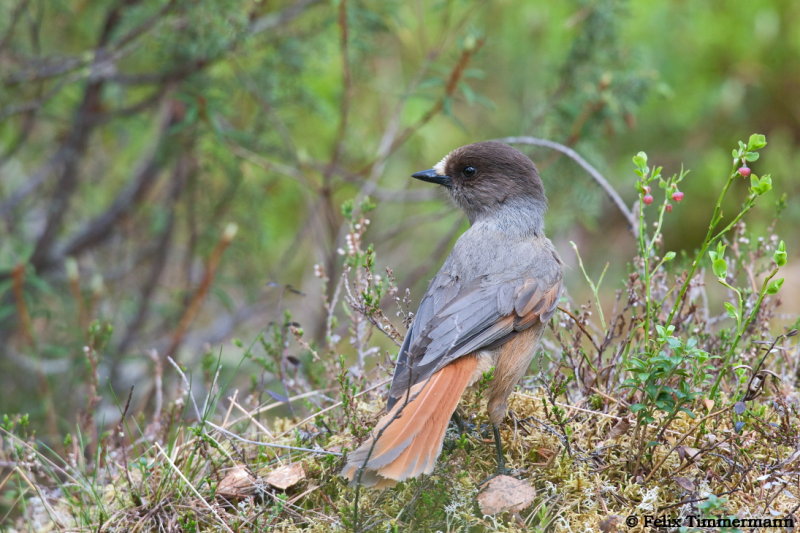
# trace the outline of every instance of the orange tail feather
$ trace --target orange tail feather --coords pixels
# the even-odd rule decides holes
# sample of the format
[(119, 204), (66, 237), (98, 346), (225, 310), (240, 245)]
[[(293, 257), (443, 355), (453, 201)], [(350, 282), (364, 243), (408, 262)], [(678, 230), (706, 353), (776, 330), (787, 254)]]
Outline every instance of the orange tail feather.
[(380, 488), (393, 485), (397, 482), (432, 472), (441, 450), (447, 425), (465, 389), (470, 383), (478, 362), (476, 356), (466, 356), (459, 359), (441, 369), (428, 380), (411, 387), (408, 403), (401, 399), (376, 425), (376, 437), (370, 438), (348, 456), (348, 461), (341, 474), (352, 482), (358, 482), (361, 469), (360, 484)]

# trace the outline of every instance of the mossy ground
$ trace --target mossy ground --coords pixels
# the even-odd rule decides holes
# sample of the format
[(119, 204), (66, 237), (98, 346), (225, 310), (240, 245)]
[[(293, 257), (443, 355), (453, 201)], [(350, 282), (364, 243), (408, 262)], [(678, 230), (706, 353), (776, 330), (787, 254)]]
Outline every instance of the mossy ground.
[[(483, 516), (476, 501), (483, 480), (495, 472), (495, 451), (479, 392), (467, 393), (460, 407), (468, 422), (468, 433), (460, 434), (452, 425), (435, 473), (380, 491), (348, 487), (337, 474), (342, 465), (341, 457), (281, 450), (243, 442), (205, 425), (173, 427), (172, 446), (139, 443), (113, 445), (109, 439), (100, 451), (102, 459), (95, 467), (71, 460), (60, 466), (22, 440), (5, 433), (6, 450), (17, 450), (34, 460), (16, 468), (39, 494), (27, 500), (12, 530), (26, 531), (259, 531), (267, 527), (277, 531), (509, 531), (532, 530), (563, 531), (645, 531), (644, 525), (631, 528), (624, 524), (625, 517), (651, 515), (677, 518), (695, 515), (770, 518), (793, 516), (800, 504), (797, 494), (797, 399), (791, 394), (759, 397), (758, 414), (742, 426), (732, 408), (698, 412), (694, 418), (682, 413), (655, 444), (654, 425), (642, 429), (627, 421), (628, 407), (601, 396), (569, 406), (564, 405), (567, 423), (562, 426), (551, 422), (553, 407), (541, 390), (518, 389), (509, 400), (510, 415), (502, 430), (507, 461), (515, 476), (528, 482), (538, 491), (536, 501), (522, 512)], [(347, 431), (327, 433), (322, 427), (337, 424), (340, 407), (298, 426), (296, 419), (279, 418), (257, 426), (248, 418), (225, 427), (241, 437), (275, 444), (337, 450), (355, 447), (357, 438)], [(302, 462), (306, 478), (283, 492), (263, 482), (268, 473), (290, 462)], [(224, 499), (216, 492), (220, 482), (234, 465), (244, 465), (253, 476), (239, 498)], [(355, 413), (361, 428), (368, 428), (376, 419), (383, 400), (375, 393), (360, 396)], [(60, 486), (47, 474), (60, 470)]]

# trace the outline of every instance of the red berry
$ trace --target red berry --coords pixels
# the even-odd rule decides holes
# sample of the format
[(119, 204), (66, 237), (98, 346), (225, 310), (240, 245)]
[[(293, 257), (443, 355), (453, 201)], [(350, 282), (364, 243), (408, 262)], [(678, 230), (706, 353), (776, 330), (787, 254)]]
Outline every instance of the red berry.
[(746, 178), (750, 176), (751, 172), (751, 169), (746, 166), (743, 166), (738, 169), (738, 172), (741, 176)]
[(645, 194), (649, 194), (651, 191), (651, 187), (646, 185), (645, 184), (642, 189)]
[(666, 204), (665, 209), (667, 212), (671, 212), (673, 209), (673, 208), (672, 204), (668, 204), (670, 203)]
[(672, 199), (676, 202), (681, 202), (684, 197), (684, 193), (681, 191), (675, 191), (672, 195)]
[(647, 205), (649, 205), (653, 203), (654, 199), (652, 195), (648, 194), (647, 194), (643, 196), (643, 202)]

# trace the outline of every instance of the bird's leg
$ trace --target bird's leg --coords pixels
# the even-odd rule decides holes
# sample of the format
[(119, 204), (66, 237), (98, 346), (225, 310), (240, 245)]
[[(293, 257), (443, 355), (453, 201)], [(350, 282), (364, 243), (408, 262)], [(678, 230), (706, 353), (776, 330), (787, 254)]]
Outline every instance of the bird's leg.
[(492, 423), (496, 452), (497, 468), (494, 474), (489, 476), (478, 484), (479, 487), (498, 476), (503, 475), (508, 475), (512, 473), (506, 466), (501, 437), (499, 427), (493, 423)]
[(508, 468), (506, 468), (505, 460), (500, 432), (498, 426), (492, 423), (493, 432), (495, 441), (496, 452), (497, 458), (497, 468), (496, 475), (506, 475), (510, 472)]

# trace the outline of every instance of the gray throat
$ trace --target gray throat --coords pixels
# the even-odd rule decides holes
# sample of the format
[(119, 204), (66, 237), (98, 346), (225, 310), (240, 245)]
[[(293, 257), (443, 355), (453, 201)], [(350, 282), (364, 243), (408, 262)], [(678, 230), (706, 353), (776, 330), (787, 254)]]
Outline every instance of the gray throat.
[(547, 208), (546, 200), (528, 197), (524, 197), (506, 201), (496, 208), (470, 216), (471, 225), (477, 229), (493, 230), (508, 236), (528, 237), (544, 235), (544, 214)]

